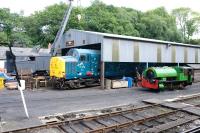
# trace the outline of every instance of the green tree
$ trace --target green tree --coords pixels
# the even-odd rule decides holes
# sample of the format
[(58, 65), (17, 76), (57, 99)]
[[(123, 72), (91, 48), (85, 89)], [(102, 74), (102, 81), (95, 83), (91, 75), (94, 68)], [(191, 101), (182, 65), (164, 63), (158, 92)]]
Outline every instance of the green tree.
[[(74, 7), (70, 16), (69, 22), (67, 25), (66, 30), (70, 29), (77, 29), (86, 30), (109, 33), (142, 37), (165, 40), (168, 41), (199, 43), (199, 39), (191, 40), (191, 38), (194, 34), (198, 33), (199, 29), (200, 15), (191, 11), (191, 10), (187, 8), (175, 9), (171, 15), (162, 7), (152, 10), (145, 12), (138, 11), (130, 8), (120, 7), (115, 7), (111, 5), (107, 5), (99, 0), (94, 0), (90, 6), (86, 8), (80, 7)], [(11, 13), (9, 9), (0, 9), (0, 21), (5, 23), (11, 26), (11, 35), (9, 39), (14, 43), (19, 43), (23, 44), (27, 46), (41, 45), (42, 47), (46, 47), (50, 41), (52, 43), (58, 31), (65, 12), (68, 6), (66, 4), (61, 2), (61, 3), (52, 5), (45, 8), (44, 10), (36, 12), (25, 18), (22, 14)], [(5, 31), (0, 32), (0, 41), (6, 41), (7, 37)], [(79, 21), (76, 15), (81, 15), (81, 19)]]
[(53, 41), (58, 30), (61, 22), (64, 15), (64, 11), (65, 11), (67, 7), (64, 3), (59, 3), (61, 4), (56, 4), (52, 6), (50, 6), (46, 8), (42, 11), (36, 12), (32, 15), (26, 18), (25, 18), (24, 22), (25, 30), (26, 30), (28, 35), (31, 36), (33, 43), (33, 45), (37, 45), (39, 44), (45, 47), (46, 45), (47, 47), (48, 43)]
[(182, 40), (181, 36), (177, 29), (175, 18), (169, 14), (168, 13), (163, 7), (162, 7), (149, 11), (146, 12), (142, 15), (141, 20), (140, 28), (139, 30), (142, 37), (152, 38), (157, 39), (171, 41), (176, 41), (181, 42)]
[[(0, 9), (0, 22), (5, 24), (9, 26), (9, 31), (10, 29), (9, 34), (10, 34), (8, 39), (9, 39), (10, 42), (17, 44), (23, 44), (29, 46), (32, 44), (32, 43), (29, 36), (26, 35), (24, 27), (23, 22), (24, 17), (19, 15), (20, 14), (12, 13), (11, 13), (9, 9), (5, 8), (1, 8), (3, 9)], [(1, 40), (0, 42), (7, 42), (7, 33), (6, 33), (8, 29), (7, 30), (5, 25), (0, 34), (0, 40)]]
[(114, 29), (117, 24), (117, 23), (112, 11), (110, 10), (114, 10), (114, 7), (112, 6), (107, 6), (103, 3), (97, 0), (93, 2), (91, 6), (86, 9), (85, 14), (85, 21), (86, 25), (85, 30), (88, 30), (102, 32), (113, 33), (114, 31)]
[[(61, 3), (46, 7), (43, 11), (36, 12), (32, 15), (26, 18), (25, 17), (24, 24), (25, 28), (29, 36), (31, 36), (33, 43), (33, 45), (37, 45), (39, 44), (43, 46), (43, 47), (47, 47), (48, 43), (50, 42), (52, 43), (60, 27), (61, 22), (64, 16), (64, 14), (67, 9), (68, 8), (66, 4), (61, 2)], [(80, 29), (84, 29), (84, 27), (85, 23), (84, 23), (83, 19), (80, 21), (78, 21), (77, 16), (79, 13), (80, 15), (82, 10), (84, 13), (84, 9), (80, 8), (73, 8), (73, 10), (70, 16), (69, 22), (67, 25), (66, 30), (68, 30), (70, 28)]]
[(173, 14), (176, 18), (177, 22), (177, 24), (182, 34), (182, 38), (183, 37), (185, 42), (186, 42), (191, 39), (191, 38), (196, 32), (197, 34), (199, 30), (200, 20), (199, 22), (200, 18), (200, 14), (193, 11), (189, 8), (177, 8), (179, 9), (174, 9), (172, 12), (172, 16)]

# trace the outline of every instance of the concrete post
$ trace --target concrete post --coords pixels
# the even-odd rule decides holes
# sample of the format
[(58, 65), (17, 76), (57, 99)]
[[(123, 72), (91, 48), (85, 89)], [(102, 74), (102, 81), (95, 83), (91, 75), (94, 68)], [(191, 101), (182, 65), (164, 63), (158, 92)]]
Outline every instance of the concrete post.
[(146, 63), (146, 68), (150, 67), (149, 66), (149, 63), (147, 61)]
[(101, 61), (101, 74), (99, 75), (101, 75), (100, 79), (101, 81), (101, 85), (102, 89), (105, 89), (105, 81), (104, 83), (105, 77), (104, 78), (105, 70), (105, 62)]

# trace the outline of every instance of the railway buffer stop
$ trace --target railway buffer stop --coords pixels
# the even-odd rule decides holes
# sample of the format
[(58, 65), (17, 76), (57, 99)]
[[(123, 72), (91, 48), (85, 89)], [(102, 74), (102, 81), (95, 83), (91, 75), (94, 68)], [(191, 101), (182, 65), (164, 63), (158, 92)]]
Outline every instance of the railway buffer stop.
[(134, 75), (136, 68), (142, 71), (144, 68), (152, 66), (188, 66), (188, 64), (193, 65), (200, 66), (200, 46), (196, 45), (186, 44), (159, 40), (127, 36), (97, 32), (77, 30), (75, 29), (70, 29), (64, 34), (63, 34), (60, 45), (58, 47), (58, 53), (61, 55), (66, 55), (67, 51), (68, 51), (72, 48), (92, 49), (101, 50), (101, 62), (100, 71), (101, 85), (104, 89), (105, 75), (111, 71), (116, 72), (116, 77), (118, 72), (123, 71), (125, 74), (120, 76), (125, 76)]

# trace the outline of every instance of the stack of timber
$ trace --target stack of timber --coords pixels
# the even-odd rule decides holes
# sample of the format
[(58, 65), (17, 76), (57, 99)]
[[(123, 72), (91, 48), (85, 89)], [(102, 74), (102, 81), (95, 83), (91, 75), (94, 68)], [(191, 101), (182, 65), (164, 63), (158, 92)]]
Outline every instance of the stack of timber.
[(9, 90), (16, 90), (18, 86), (18, 85), (17, 81), (13, 80), (14, 81), (10, 81), (5, 83), (5, 87)]
[[(17, 80), (3, 80), (5, 81), (5, 85), (4, 83), (6, 89), (11, 90), (16, 90), (18, 88), (18, 84)], [(11, 78), (15, 79), (15, 75), (13, 75), (10, 73), (6, 73), (7, 76)]]
[(107, 90), (108, 89), (112, 89), (123, 88), (127, 88), (128, 86), (128, 81), (122, 80), (121, 79), (115, 80), (106, 79), (106, 83), (105, 81), (106, 85), (105, 84)]
[(19, 69), (19, 73), (18, 71), (21, 80), (25, 80), (25, 88), (28, 89), (33, 89), (33, 77), (32, 70), (30, 69), (21, 69), (20, 71)]
[(41, 87), (47, 87), (48, 85), (48, 81), (46, 77), (44, 76), (37, 76), (33, 78), (34, 80), (35, 85), (34, 83), (34, 85), (36, 89), (37, 89)]

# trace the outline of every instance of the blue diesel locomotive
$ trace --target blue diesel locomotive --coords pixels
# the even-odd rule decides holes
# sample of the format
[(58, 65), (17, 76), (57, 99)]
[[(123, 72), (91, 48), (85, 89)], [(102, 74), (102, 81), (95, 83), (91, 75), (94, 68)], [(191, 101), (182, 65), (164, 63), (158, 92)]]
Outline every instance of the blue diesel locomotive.
[(100, 51), (96, 50), (82, 49), (70, 49), (67, 54), (67, 56), (64, 56), (52, 57), (50, 61), (50, 75), (51, 79), (53, 79), (56, 88), (79, 88), (90, 84), (97, 83), (98, 83), (100, 72), (100, 67), (99, 69), (100, 63)]

